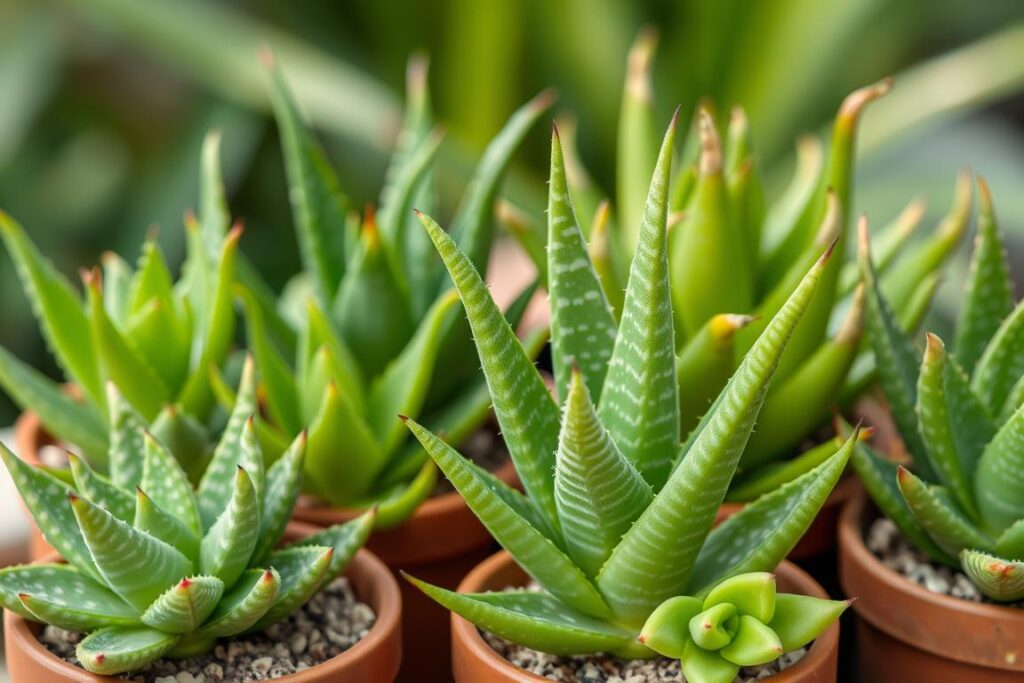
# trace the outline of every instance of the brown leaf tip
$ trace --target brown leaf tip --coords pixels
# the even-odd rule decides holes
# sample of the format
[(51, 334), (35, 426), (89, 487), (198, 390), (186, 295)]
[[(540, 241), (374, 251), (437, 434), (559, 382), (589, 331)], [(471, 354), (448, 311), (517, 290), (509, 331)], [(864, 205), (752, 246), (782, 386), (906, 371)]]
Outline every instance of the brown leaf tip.
[(260, 60), (266, 68), (273, 68), (276, 64), (276, 59), (272, 49), (268, 44), (264, 43), (258, 47), (257, 53)]
[(398, 414), (398, 419), (400, 419), (403, 423), (407, 423), (408, 422), (410, 418), (406, 415), (402, 414)]
[(703, 176), (713, 175), (721, 172), (722, 162), (721, 146), (717, 130), (712, 117), (707, 109), (701, 108), (698, 115), (698, 122), (701, 152), (699, 172)]

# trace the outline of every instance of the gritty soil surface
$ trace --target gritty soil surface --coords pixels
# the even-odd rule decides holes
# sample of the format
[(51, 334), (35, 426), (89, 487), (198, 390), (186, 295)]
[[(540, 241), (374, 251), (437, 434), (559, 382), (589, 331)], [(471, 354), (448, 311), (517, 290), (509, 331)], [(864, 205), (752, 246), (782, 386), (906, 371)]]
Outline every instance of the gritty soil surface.
[(982, 595), (966, 574), (949, 567), (932, 562), (903, 535), (892, 521), (886, 518), (879, 518), (873, 522), (866, 535), (865, 543), (870, 551), (886, 566), (932, 592), (971, 601), (1017, 607), (1024, 607), (1024, 601), (1013, 603), (998, 603)]
[[(562, 683), (685, 683), (678, 660), (663, 657), (649, 660), (624, 660), (608, 655), (558, 656), (540, 652), (511, 642), (482, 630), (481, 635), (494, 650), (514, 665), (536, 675)], [(733, 683), (748, 683), (764, 680), (797, 663), (806, 655), (807, 647), (783, 655), (775, 661), (761, 666), (743, 668)], [(538, 584), (530, 581), (525, 590), (530, 591), (541, 591)], [(508, 587), (507, 591), (524, 590), (520, 588)]]
[[(551, 655), (520, 646), (483, 631), (483, 636), (490, 646), (513, 664), (534, 674), (563, 683), (680, 683), (685, 681), (681, 673), (679, 661), (666, 658), (647, 660), (623, 660), (604, 655), (563, 657)], [(798, 662), (806, 653), (806, 648), (785, 654), (774, 662), (763, 666), (743, 668), (735, 681), (741, 683), (765, 680)]]
[[(121, 675), (120, 679), (140, 683), (236, 683), (270, 680), (312, 667), (333, 658), (351, 647), (368, 633), (376, 618), (373, 609), (357, 600), (346, 579), (342, 577), (335, 580), (289, 617), (259, 634), (222, 640), (210, 652), (198, 657), (183, 659), (160, 659), (138, 673)], [(74, 648), (83, 635), (47, 626), (40, 635), (41, 642), (50, 650), (67, 661), (77, 665)]]

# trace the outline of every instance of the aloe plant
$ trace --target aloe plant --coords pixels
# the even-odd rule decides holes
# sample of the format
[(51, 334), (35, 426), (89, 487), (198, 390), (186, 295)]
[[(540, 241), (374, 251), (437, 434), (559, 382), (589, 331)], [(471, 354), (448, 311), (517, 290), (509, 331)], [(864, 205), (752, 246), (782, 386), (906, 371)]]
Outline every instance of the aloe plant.
[[(570, 199), (558, 134), (553, 135), (548, 217), (548, 264), (555, 385), (562, 413), (468, 257), (434, 220), (420, 215), (464, 303), (501, 431), (525, 491), (523, 495), (478, 468), (419, 422), (406, 418), (406, 424), (494, 537), (543, 590), (469, 594), (454, 593), (410, 577), (428, 596), (484, 629), (526, 646), (555, 654), (606, 652), (629, 657), (651, 657), (661, 647), (638, 640), (644, 625), (664, 602), (684, 596), (704, 601), (730, 577), (773, 570), (803, 534), (839, 478), (852, 451), (852, 438), (822, 463), (711, 529), (784, 349), (829, 265), (828, 251), (812, 265), (744, 359), (708, 413), (682, 446), (666, 226), (669, 178), (675, 127), (674, 118), (662, 145), (646, 201), (620, 323), (615, 320), (590, 257)], [(711, 655), (673, 651), (699, 681), (731, 680), (736, 669)], [(796, 648), (812, 639), (845, 609), (845, 603), (828, 603), (820, 615), (804, 614), (804, 636), (784, 640)]]
[(111, 251), (104, 255), (102, 267), (83, 271), (83, 297), (36, 247), (25, 230), (8, 215), (0, 211), (0, 234), (11, 257), (48, 346), (68, 381), (79, 391), (75, 399), (53, 381), (0, 347), (0, 385), (23, 409), (35, 411), (50, 434), (71, 445), (95, 467), (105, 471), (111, 435), (108, 428), (109, 405), (103, 386), (110, 381), (169, 445), (194, 479), (201, 473), (209, 448), (204, 431), (215, 406), (207, 368), (224, 363), (233, 340), (235, 320), (233, 297), (241, 226), (230, 227), (220, 176), (218, 133), (209, 135), (202, 152), (199, 214), (185, 216), (188, 255), (180, 278), (175, 282), (154, 236), (147, 240), (135, 269)]
[[(266, 400), (266, 418), (258, 418), (265, 446), (277, 452), (306, 424), (310, 425), (305, 470), (308, 490), (331, 504), (348, 507), (379, 506), (377, 524), (383, 528), (403, 521), (434, 488), (437, 470), (395, 417), (399, 413), (417, 415), (458, 443), (473, 433), (488, 417), (489, 397), (472, 355), (468, 328), (424, 233), (413, 225), (412, 202), (433, 202), (432, 164), (442, 138), (431, 125), (424, 60), (410, 62), (408, 111), (377, 210), (369, 209), (361, 216), (352, 212), (323, 153), (301, 117), (280, 73), (272, 66), (271, 88), (285, 159), (295, 223), (304, 269), (289, 285), (277, 306), (265, 306), (249, 292), (243, 293), (248, 335)], [(518, 110), (488, 148), (454, 220), (457, 238), (481, 270), (485, 267), (492, 237), (492, 214), (503, 173), (519, 143), (552, 101), (546, 92)], [(529, 288), (507, 313), (515, 323), (534, 289)], [(275, 335), (271, 320), (292, 330), (291, 335)], [(544, 337), (536, 335), (530, 344), (538, 354)], [(220, 392), (228, 406), (233, 399), (228, 392)]]
[(1024, 599), (1024, 483), (1020, 479), (1024, 415), (1024, 305), (1014, 303), (1012, 282), (989, 191), (983, 180), (979, 179), (980, 206), (976, 242), (951, 352), (937, 334), (926, 334), (926, 347), (919, 364), (913, 340), (899, 329), (889, 300), (880, 287), (865, 238), (862, 234), (860, 266), (868, 289), (868, 333), (879, 367), (879, 379), (903, 440), (914, 462), (916, 472), (891, 462), (862, 444), (852, 459), (858, 473), (877, 504), (914, 544), (933, 560), (962, 569), (985, 595), (1000, 602)]
[(88, 634), (75, 650), (78, 660), (87, 670), (105, 675), (135, 670), (162, 656), (188, 657), (210, 650), (218, 638), (259, 631), (291, 614), (341, 572), (371, 532), (373, 511), (347, 523), (331, 527), (287, 546), (277, 548), (299, 492), (307, 441), (303, 433), (275, 463), (265, 468), (252, 417), (257, 408), (252, 361), (244, 368), (236, 405), (198, 488), (193, 488), (175, 456), (144, 427), (146, 423), (110, 381), (107, 400), (111, 411), (110, 478), (70, 453), (71, 484), (40, 468), (30, 467), (3, 446), (0, 453), (25, 503), (46, 539), (68, 563), (31, 564), (0, 570), (0, 605), (28, 619)]
[[(762, 423), (746, 445), (737, 484), (750, 489), (777, 475), (780, 460), (797, 452), (841, 404), (844, 408), (871, 382), (872, 366), (862, 338), (862, 302), (856, 292), (856, 265), (844, 260), (848, 219), (854, 194), (853, 181), (857, 125), (866, 106), (887, 93), (892, 83), (884, 80), (849, 94), (836, 116), (827, 154), (815, 137), (800, 140), (793, 180), (775, 202), (767, 202), (746, 115), (739, 107), (732, 111), (723, 142), (711, 109), (699, 107), (669, 190), (669, 269), (676, 335), (682, 430), (692, 429), (821, 251), (835, 240), (835, 254), (823, 274), (820, 292), (797, 327), (780, 363), (762, 412)], [(617, 316), (621, 314), (629, 260), (639, 240), (635, 217), (642, 209), (646, 178), (654, 167), (654, 92), (649, 78), (655, 40), (645, 31), (630, 52), (620, 118), (615, 210), (598, 210), (603, 195), (578, 158), (568, 137), (566, 149), (569, 188), (582, 210), (580, 219), (603, 289)], [(906, 329), (913, 329), (921, 319), (937, 283), (935, 273), (950, 255), (965, 229), (970, 205), (970, 180), (963, 177), (949, 215), (929, 239), (913, 243), (907, 239), (919, 224), (923, 211), (916, 201), (877, 235), (886, 287)], [(530, 254), (543, 254), (544, 235), (538, 230), (515, 232)]]

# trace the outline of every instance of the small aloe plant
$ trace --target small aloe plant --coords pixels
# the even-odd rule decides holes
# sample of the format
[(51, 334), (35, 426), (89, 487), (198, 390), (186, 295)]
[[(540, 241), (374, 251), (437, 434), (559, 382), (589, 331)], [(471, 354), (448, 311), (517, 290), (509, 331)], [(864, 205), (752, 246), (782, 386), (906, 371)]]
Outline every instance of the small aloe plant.
[(31, 620), (89, 634), (77, 646), (77, 658), (87, 670), (105, 675), (135, 670), (162, 656), (185, 657), (208, 651), (219, 638), (258, 631), (288, 616), (340, 573), (371, 532), (373, 512), (278, 549), (278, 545), (299, 492), (306, 441), (303, 434), (266, 470), (251, 417), (256, 408), (252, 364), (247, 362), (236, 406), (198, 489), (194, 489), (175, 457), (144, 428), (145, 422), (110, 382), (108, 399), (113, 418), (111, 423), (110, 478), (95, 471), (83, 460), (69, 453), (73, 485), (28, 465), (2, 446), (0, 452), (24, 501), (47, 540), (66, 560), (68, 564), (33, 564), (0, 570), (0, 605)]
[(983, 180), (979, 180), (980, 207), (977, 236), (951, 353), (937, 334), (929, 334), (920, 364), (912, 339), (899, 329), (891, 306), (880, 286), (863, 234), (860, 265), (868, 290), (868, 334), (878, 362), (879, 379), (904, 442), (914, 462), (916, 473), (885, 459), (863, 444), (852, 459), (858, 473), (878, 506), (916, 546), (936, 561), (962, 569), (985, 595), (1002, 602), (1024, 599), (1024, 484), (1019, 473), (1024, 471), (1024, 304), (1014, 305), (1012, 282), (989, 191)]
[[(437, 470), (394, 415), (414, 414), (458, 444), (481, 426), (489, 414), (489, 398), (472, 352), (468, 328), (429, 243), (412, 214), (412, 202), (432, 202), (431, 167), (442, 137), (431, 127), (424, 61), (413, 59), (409, 69), (409, 108), (377, 210), (368, 209), (362, 217), (351, 212), (326, 158), (299, 113), (280, 73), (272, 67), (271, 94), (277, 115), (304, 270), (288, 286), (277, 308), (267, 309), (255, 297), (243, 292), (248, 335), (266, 400), (266, 413), (257, 420), (268, 451), (279, 451), (306, 424), (310, 425), (305, 469), (308, 490), (335, 506), (378, 508), (377, 526), (388, 527), (404, 520), (433, 489)], [(481, 270), (486, 265), (491, 239), (494, 203), (505, 168), (522, 139), (551, 103), (550, 93), (543, 93), (516, 112), (486, 150), (455, 219), (457, 239)], [(528, 288), (507, 313), (515, 324), (534, 288)], [(536, 334), (529, 345), (538, 354), (544, 337)], [(289, 330), (284, 339), (275, 337), (274, 328)], [(233, 397), (222, 391), (227, 406)]]
[[(851, 210), (857, 125), (867, 105), (891, 89), (889, 79), (850, 93), (838, 110), (827, 155), (815, 137), (799, 141), (795, 173), (787, 189), (773, 203), (766, 203), (749, 123), (742, 109), (733, 109), (723, 140), (709, 105), (698, 109), (681, 157), (682, 165), (669, 187), (669, 267), (677, 346), (681, 420), (684, 432), (694, 427), (817, 256), (834, 241), (834, 254), (823, 275), (820, 291), (792, 335), (762, 410), (762, 423), (747, 443), (732, 500), (739, 500), (740, 485), (749, 490), (764, 488), (762, 478), (774, 478), (781, 459), (791, 455), (829, 419), (831, 412), (854, 399), (869, 383), (873, 369), (862, 340), (862, 302), (857, 292), (856, 263), (844, 262), (848, 216)], [(568, 183), (581, 210), (579, 218), (606, 296), (617, 315), (623, 310), (629, 260), (639, 241), (635, 218), (642, 210), (646, 180), (654, 166), (657, 147), (650, 68), (654, 50), (654, 35), (645, 31), (630, 52), (620, 116), (615, 212), (602, 203), (602, 194), (573, 151), (572, 136), (566, 136)], [(920, 322), (937, 282), (935, 271), (943, 264), (964, 232), (970, 205), (970, 180), (963, 177), (951, 212), (932, 237), (915, 244), (907, 239), (924, 215), (921, 202), (914, 202), (877, 236), (885, 286), (907, 330)], [(538, 231), (515, 230), (529, 253), (542, 255), (545, 236)], [(812, 457), (795, 462), (805, 471), (817, 463)]]
[(773, 661), (781, 654), (798, 648), (817, 637), (837, 616), (837, 604), (832, 601), (796, 594), (777, 593), (774, 575), (764, 572), (751, 572), (726, 579), (711, 590), (703, 600), (688, 596), (673, 597), (658, 606), (645, 623), (638, 640), (649, 648), (664, 656), (680, 659), (684, 676), (691, 683), (731, 683), (741, 666), (755, 666)]
[[(410, 577), (428, 596), (484, 629), (528, 647), (559, 655), (605, 652), (628, 657), (651, 657), (671, 638), (680, 639), (687, 626), (667, 618), (663, 603), (686, 596), (704, 603), (729, 578), (773, 570), (804, 533), (842, 473), (853, 446), (853, 437), (820, 465), (760, 499), (712, 530), (715, 517), (749, 437), (782, 352), (828, 266), (828, 252), (813, 264), (754, 345), (709, 412), (682, 445), (667, 246), (666, 205), (675, 123), (674, 118), (662, 146), (648, 194), (620, 322), (616, 322), (590, 258), (570, 200), (559, 136), (553, 135), (548, 217), (549, 233), (548, 263), (555, 387), (563, 406), (561, 410), (467, 256), (434, 220), (420, 215), (462, 298), (502, 433), (526, 493), (521, 495), (472, 463), (412, 418), (405, 422), (485, 526), (542, 590), (468, 594), (454, 593)], [(779, 626), (786, 647), (801, 647), (816, 636), (847, 607), (845, 602), (827, 602), (823, 611), (802, 615), (803, 632)], [(669, 653), (683, 659), (695, 682), (724, 680), (725, 658), (690, 648)], [(640, 638), (645, 622), (660, 635)]]
[(79, 390), (81, 400), (75, 399), (54, 382), (0, 347), (0, 385), (23, 409), (35, 411), (50, 434), (73, 447), (95, 467), (105, 471), (110, 438), (105, 384), (111, 381), (174, 451), (193, 478), (200, 474), (209, 450), (205, 432), (215, 404), (207, 368), (221, 365), (228, 355), (235, 328), (234, 295), (240, 226), (230, 228), (220, 176), (217, 133), (206, 139), (202, 153), (199, 215), (186, 217), (187, 255), (181, 278), (175, 282), (155, 238), (145, 241), (136, 270), (111, 251), (103, 256), (103, 267), (84, 271), (85, 296), (80, 296), (70, 283), (34, 245), (25, 230), (10, 217), (0, 211), (0, 233), (18, 273), (46, 341), (68, 381)]

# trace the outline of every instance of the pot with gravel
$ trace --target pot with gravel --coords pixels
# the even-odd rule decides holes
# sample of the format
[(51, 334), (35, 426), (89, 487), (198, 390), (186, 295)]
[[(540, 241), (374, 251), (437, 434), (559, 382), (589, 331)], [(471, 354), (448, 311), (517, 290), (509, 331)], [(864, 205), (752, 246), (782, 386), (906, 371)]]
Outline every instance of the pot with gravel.
[[(450, 273), (464, 305), (504, 439), (526, 493), (504, 486), (413, 419), (405, 423), (494, 537), (510, 553), (488, 563), (518, 564), (523, 573), (493, 581), (485, 569), (489, 589), (524, 585), (524, 574), (536, 581), (537, 589), (465, 593), (448, 590), (408, 576), (424, 593), (489, 634), (532, 650), (562, 656), (605, 653), (628, 660), (675, 658), (690, 683), (731, 682), (743, 666), (767, 665), (819, 638), (847, 607), (847, 603), (805, 595), (777, 594), (774, 571), (813, 520), (842, 473), (857, 437), (853, 436), (819, 466), (747, 506), (712, 531), (712, 527), (786, 341), (808, 305), (828, 260), (827, 252), (810, 269), (756, 343), (698, 429), (680, 446), (678, 397), (667, 262), (665, 201), (676, 119), (664, 140), (651, 187), (620, 325), (615, 324), (572, 211), (557, 132), (553, 133), (549, 208), (549, 263), (555, 393), (563, 402), (562, 412), (467, 256), (435, 221), (421, 214), (423, 223)], [(476, 657), (457, 628), (452, 651), (464, 659), (455, 670), (457, 681), (532, 680), (529, 675), (485, 645), (492, 658)], [(835, 679), (834, 640), (831, 655), (814, 659), (816, 680)]]
[[(270, 467), (265, 467), (252, 414), (255, 409), (254, 365), (246, 363), (234, 410), (196, 488), (170, 450), (144, 429), (144, 420), (110, 384), (107, 397), (112, 415), (109, 478), (93, 470), (82, 458), (69, 454), (71, 484), (41, 468), (30, 467), (4, 447), (0, 453), (25, 503), (48, 542), (59, 551), (46, 562), (0, 570), (0, 603), (6, 609), (5, 634), (9, 666), (15, 682), (99, 680), (97, 676), (135, 673), (146, 681), (204, 676), (216, 680), (267, 680), (287, 674), (291, 680), (318, 681), (348, 675), (367, 681), (393, 681), (400, 663), (400, 601), (397, 585), (381, 563), (366, 552), (339, 581), (373, 527), (373, 510), (350, 522), (305, 534), (293, 527), (293, 541), (278, 548), (300, 488), (307, 439), (303, 433)], [(355, 595), (370, 604), (355, 603)]]
[(867, 314), (869, 337), (878, 362), (880, 382), (911, 463), (898, 464), (864, 444), (858, 444), (852, 461), (868, 493), (885, 518), (878, 519), (860, 498), (844, 514), (841, 532), (841, 579), (846, 590), (858, 594), (861, 667), (873, 682), (914, 679), (993, 681), (1016, 679), (1024, 675), (1024, 614), (1019, 610), (1024, 591), (1024, 451), (1024, 304), (1014, 305), (1009, 267), (987, 186), (979, 180), (980, 207), (977, 237), (951, 352), (937, 335), (930, 334), (920, 363), (912, 339), (898, 329), (884, 289), (878, 283), (864, 235), (861, 240), (861, 267), (868, 294)]

